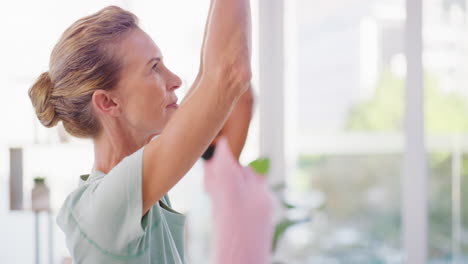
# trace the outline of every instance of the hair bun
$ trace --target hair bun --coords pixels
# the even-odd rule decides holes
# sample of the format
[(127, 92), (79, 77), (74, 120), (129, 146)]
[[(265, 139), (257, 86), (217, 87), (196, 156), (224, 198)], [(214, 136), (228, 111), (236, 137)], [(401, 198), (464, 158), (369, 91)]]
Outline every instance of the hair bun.
[(37, 79), (33, 85), (29, 90), (28, 94), (31, 100), (33, 107), (35, 108), (36, 114), (40, 122), (46, 127), (53, 127), (58, 123), (59, 119), (56, 113), (54, 104), (50, 100), (53, 90), (53, 84), (48, 72), (43, 72)]

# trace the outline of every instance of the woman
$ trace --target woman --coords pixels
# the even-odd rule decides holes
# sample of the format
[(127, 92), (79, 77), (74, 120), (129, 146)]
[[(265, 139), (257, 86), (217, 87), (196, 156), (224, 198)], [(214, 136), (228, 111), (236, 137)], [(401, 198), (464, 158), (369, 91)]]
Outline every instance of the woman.
[(75, 263), (184, 263), (183, 231), (184, 216), (172, 210), (167, 193), (186, 173), (218, 135), (225, 136), (234, 156), (238, 158), (243, 147), (251, 116), (252, 96), (250, 89), (251, 70), (250, 9), (248, 0), (212, 0), (204, 36), (199, 73), (192, 87), (179, 107), (174, 91), (181, 86), (181, 80), (166, 67), (161, 51), (148, 35), (138, 27), (137, 18), (130, 12), (111, 6), (75, 22), (64, 32), (51, 54), (48, 72), (42, 73), (28, 92), (39, 120), (45, 127), (52, 127), (60, 120), (68, 132), (76, 137), (93, 139), (94, 147), (94, 167), (89, 175), (83, 175), (80, 186), (68, 196), (57, 217), (57, 222), (66, 235), (67, 245)]

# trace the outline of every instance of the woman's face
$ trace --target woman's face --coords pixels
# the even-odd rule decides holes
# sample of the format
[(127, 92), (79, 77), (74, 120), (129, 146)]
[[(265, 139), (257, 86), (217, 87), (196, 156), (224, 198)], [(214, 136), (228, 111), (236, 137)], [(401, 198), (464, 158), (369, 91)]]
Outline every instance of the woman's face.
[(180, 78), (169, 70), (164, 64), (161, 52), (155, 43), (145, 32), (140, 29), (134, 29), (122, 41), (117, 50), (118, 55), (123, 65), (117, 90), (121, 105), (121, 115), (122, 121), (136, 131), (143, 133), (145, 137), (152, 136), (160, 133), (177, 108), (177, 98), (174, 91), (181, 86), (181, 82)]

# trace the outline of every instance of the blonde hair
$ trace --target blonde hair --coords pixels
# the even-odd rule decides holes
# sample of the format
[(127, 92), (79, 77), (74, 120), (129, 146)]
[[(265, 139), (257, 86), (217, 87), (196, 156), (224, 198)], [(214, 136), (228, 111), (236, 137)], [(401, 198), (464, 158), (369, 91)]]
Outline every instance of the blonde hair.
[(80, 19), (66, 29), (51, 53), (48, 72), (42, 73), (33, 84), (28, 93), (39, 120), (45, 127), (53, 127), (61, 120), (66, 131), (74, 136), (84, 138), (96, 136), (100, 130), (100, 125), (92, 110), (91, 99), (94, 91), (98, 89), (109, 90), (115, 88), (118, 81), (121, 68), (121, 64), (114, 54), (117, 45), (124, 35), (133, 29), (138, 28), (138, 18), (130, 12), (115, 6), (108, 6), (94, 14)]

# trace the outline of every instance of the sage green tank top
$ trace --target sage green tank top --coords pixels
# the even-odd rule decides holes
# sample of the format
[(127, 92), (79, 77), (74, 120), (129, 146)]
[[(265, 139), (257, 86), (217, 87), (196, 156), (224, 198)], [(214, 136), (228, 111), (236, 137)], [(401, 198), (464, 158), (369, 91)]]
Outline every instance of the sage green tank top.
[(70, 252), (74, 264), (123, 263), (133, 264), (142, 263), (166, 264), (170, 263), (179, 264), (186, 263), (184, 252), (184, 234), (185, 216), (173, 210), (167, 194), (142, 217), (142, 167), (144, 147), (125, 158), (107, 174), (94, 169), (89, 175), (81, 175), (78, 189), (68, 195), (57, 217), (57, 223), (65, 234), (67, 246)]

